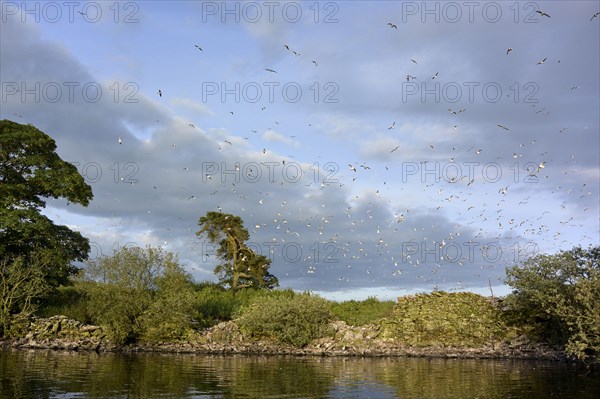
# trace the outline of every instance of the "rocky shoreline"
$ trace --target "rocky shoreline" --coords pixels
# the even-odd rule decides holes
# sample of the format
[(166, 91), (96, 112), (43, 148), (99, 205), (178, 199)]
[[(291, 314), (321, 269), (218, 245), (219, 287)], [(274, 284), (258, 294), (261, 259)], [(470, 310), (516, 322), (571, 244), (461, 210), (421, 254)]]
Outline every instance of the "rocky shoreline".
[(32, 319), (27, 327), (23, 325), (21, 337), (0, 341), (0, 346), (5, 348), (69, 350), (77, 351), (118, 352), (132, 353), (144, 352), (207, 354), (280, 355), (313, 356), (411, 357), (468, 358), (509, 359), (527, 359), (561, 361), (572, 361), (562, 350), (538, 343), (532, 343), (524, 337), (510, 344), (504, 343), (491, 344), (475, 348), (431, 347), (420, 347), (404, 345), (396, 339), (381, 337), (377, 326), (373, 325), (356, 327), (348, 325), (342, 321), (332, 322), (333, 336), (316, 340), (302, 348), (284, 345), (272, 341), (247, 339), (233, 321), (223, 322), (209, 329), (194, 333), (184, 341), (174, 342), (140, 343), (122, 346), (113, 345), (107, 338), (101, 327), (83, 324), (62, 316), (55, 316), (47, 319)]

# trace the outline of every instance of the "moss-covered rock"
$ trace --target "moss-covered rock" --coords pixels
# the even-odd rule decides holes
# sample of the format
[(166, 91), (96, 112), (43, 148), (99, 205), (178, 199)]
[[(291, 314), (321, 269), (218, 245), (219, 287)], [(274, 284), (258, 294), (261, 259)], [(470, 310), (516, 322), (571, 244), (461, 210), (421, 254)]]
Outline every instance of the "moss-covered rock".
[(407, 345), (422, 346), (465, 347), (478, 347), (484, 345), (493, 345), (509, 339), (516, 335), (515, 331), (507, 326), (503, 319), (502, 312), (495, 301), (477, 294), (465, 292), (451, 293), (438, 291), (430, 293), (403, 297), (399, 298), (392, 315), (382, 321), (382, 336), (386, 338), (394, 338)]

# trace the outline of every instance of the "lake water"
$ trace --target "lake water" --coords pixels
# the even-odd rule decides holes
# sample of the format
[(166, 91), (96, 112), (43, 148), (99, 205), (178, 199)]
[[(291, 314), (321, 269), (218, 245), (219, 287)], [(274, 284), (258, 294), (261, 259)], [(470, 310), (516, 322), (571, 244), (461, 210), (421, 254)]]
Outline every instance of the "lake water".
[(215, 356), (183, 354), (126, 354), (32, 350), (0, 350), (0, 398), (349, 398), (471, 398), (492, 399), (525, 398), (596, 399), (600, 397), (600, 372), (587, 373), (580, 368), (553, 362), (497, 360), (398, 358), (354, 358)]

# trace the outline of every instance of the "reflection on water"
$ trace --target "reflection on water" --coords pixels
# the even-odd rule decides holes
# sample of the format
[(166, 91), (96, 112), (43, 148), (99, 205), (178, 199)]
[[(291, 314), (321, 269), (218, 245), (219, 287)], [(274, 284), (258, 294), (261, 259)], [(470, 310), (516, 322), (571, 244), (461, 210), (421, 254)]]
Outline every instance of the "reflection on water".
[(597, 398), (600, 391), (599, 372), (586, 374), (580, 369), (559, 363), (522, 361), (399, 358), (370, 358), (262, 357), (155, 354), (98, 354), (93, 352), (20, 351), (0, 350), (0, 398), (286, 398), (509, 398)]

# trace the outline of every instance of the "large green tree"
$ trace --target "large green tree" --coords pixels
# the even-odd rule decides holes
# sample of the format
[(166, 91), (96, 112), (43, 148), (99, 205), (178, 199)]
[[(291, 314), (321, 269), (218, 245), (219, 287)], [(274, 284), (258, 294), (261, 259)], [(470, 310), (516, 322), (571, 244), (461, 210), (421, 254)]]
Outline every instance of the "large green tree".
[(600, 353), (600, 247), (591, 247), (587, 249), (577, 247), (569, 251), (563, 251), (553, 255), (541, 254), (530, 258), (521, 264), (507, 269), (507, 283), (514, 288), (513, 293), (505, 300), (519, 321), (525, 325), (533, 328), (533, 332), (538, 334), (544, 339), (557, 344), (565, 344), (568, 352), (580, 358), (584, 359), (591, 355)]
[(215, 267), (215, 272), (218, 276), (221, 285), (231, 288), (234, 292), (243, 288), (273, 288), (279, 285), (278, 279), (269, 272), (271, 260), (263, 255), (256, 253), (245, 244), (250, 235), (243, 225), (243, 221), (239, 216), (218, 212), (209, 211), (206, 215), (199, 219), (200, 230), (195, 234), (199, 236), (205, 235), (211, 243), (217, 245), (216, 255), (222, 262)]
[(58, 286), (77, 270), (71, 262), (86, 260), (90, 249), (88, 240), (78, 233), (65, 226), (57, 225), (41, 213), (41, 209), (45, 207), (45, 198), (64, 198), (70, 202), (87, 206), (93, 196), (91, 188), (78, 172), (75, 166), (61, 159), (56, 152), (56, 143), (51, 137), (31, 125), (25, 125), (4, 119), (0, 123), (0, 258), (8, 261), (22, 257), (30, 257), (33, 250), (45, 252), (45, 256), (51, 256), (51, 261), (45, 263), (44, 275), (51, 286)]

